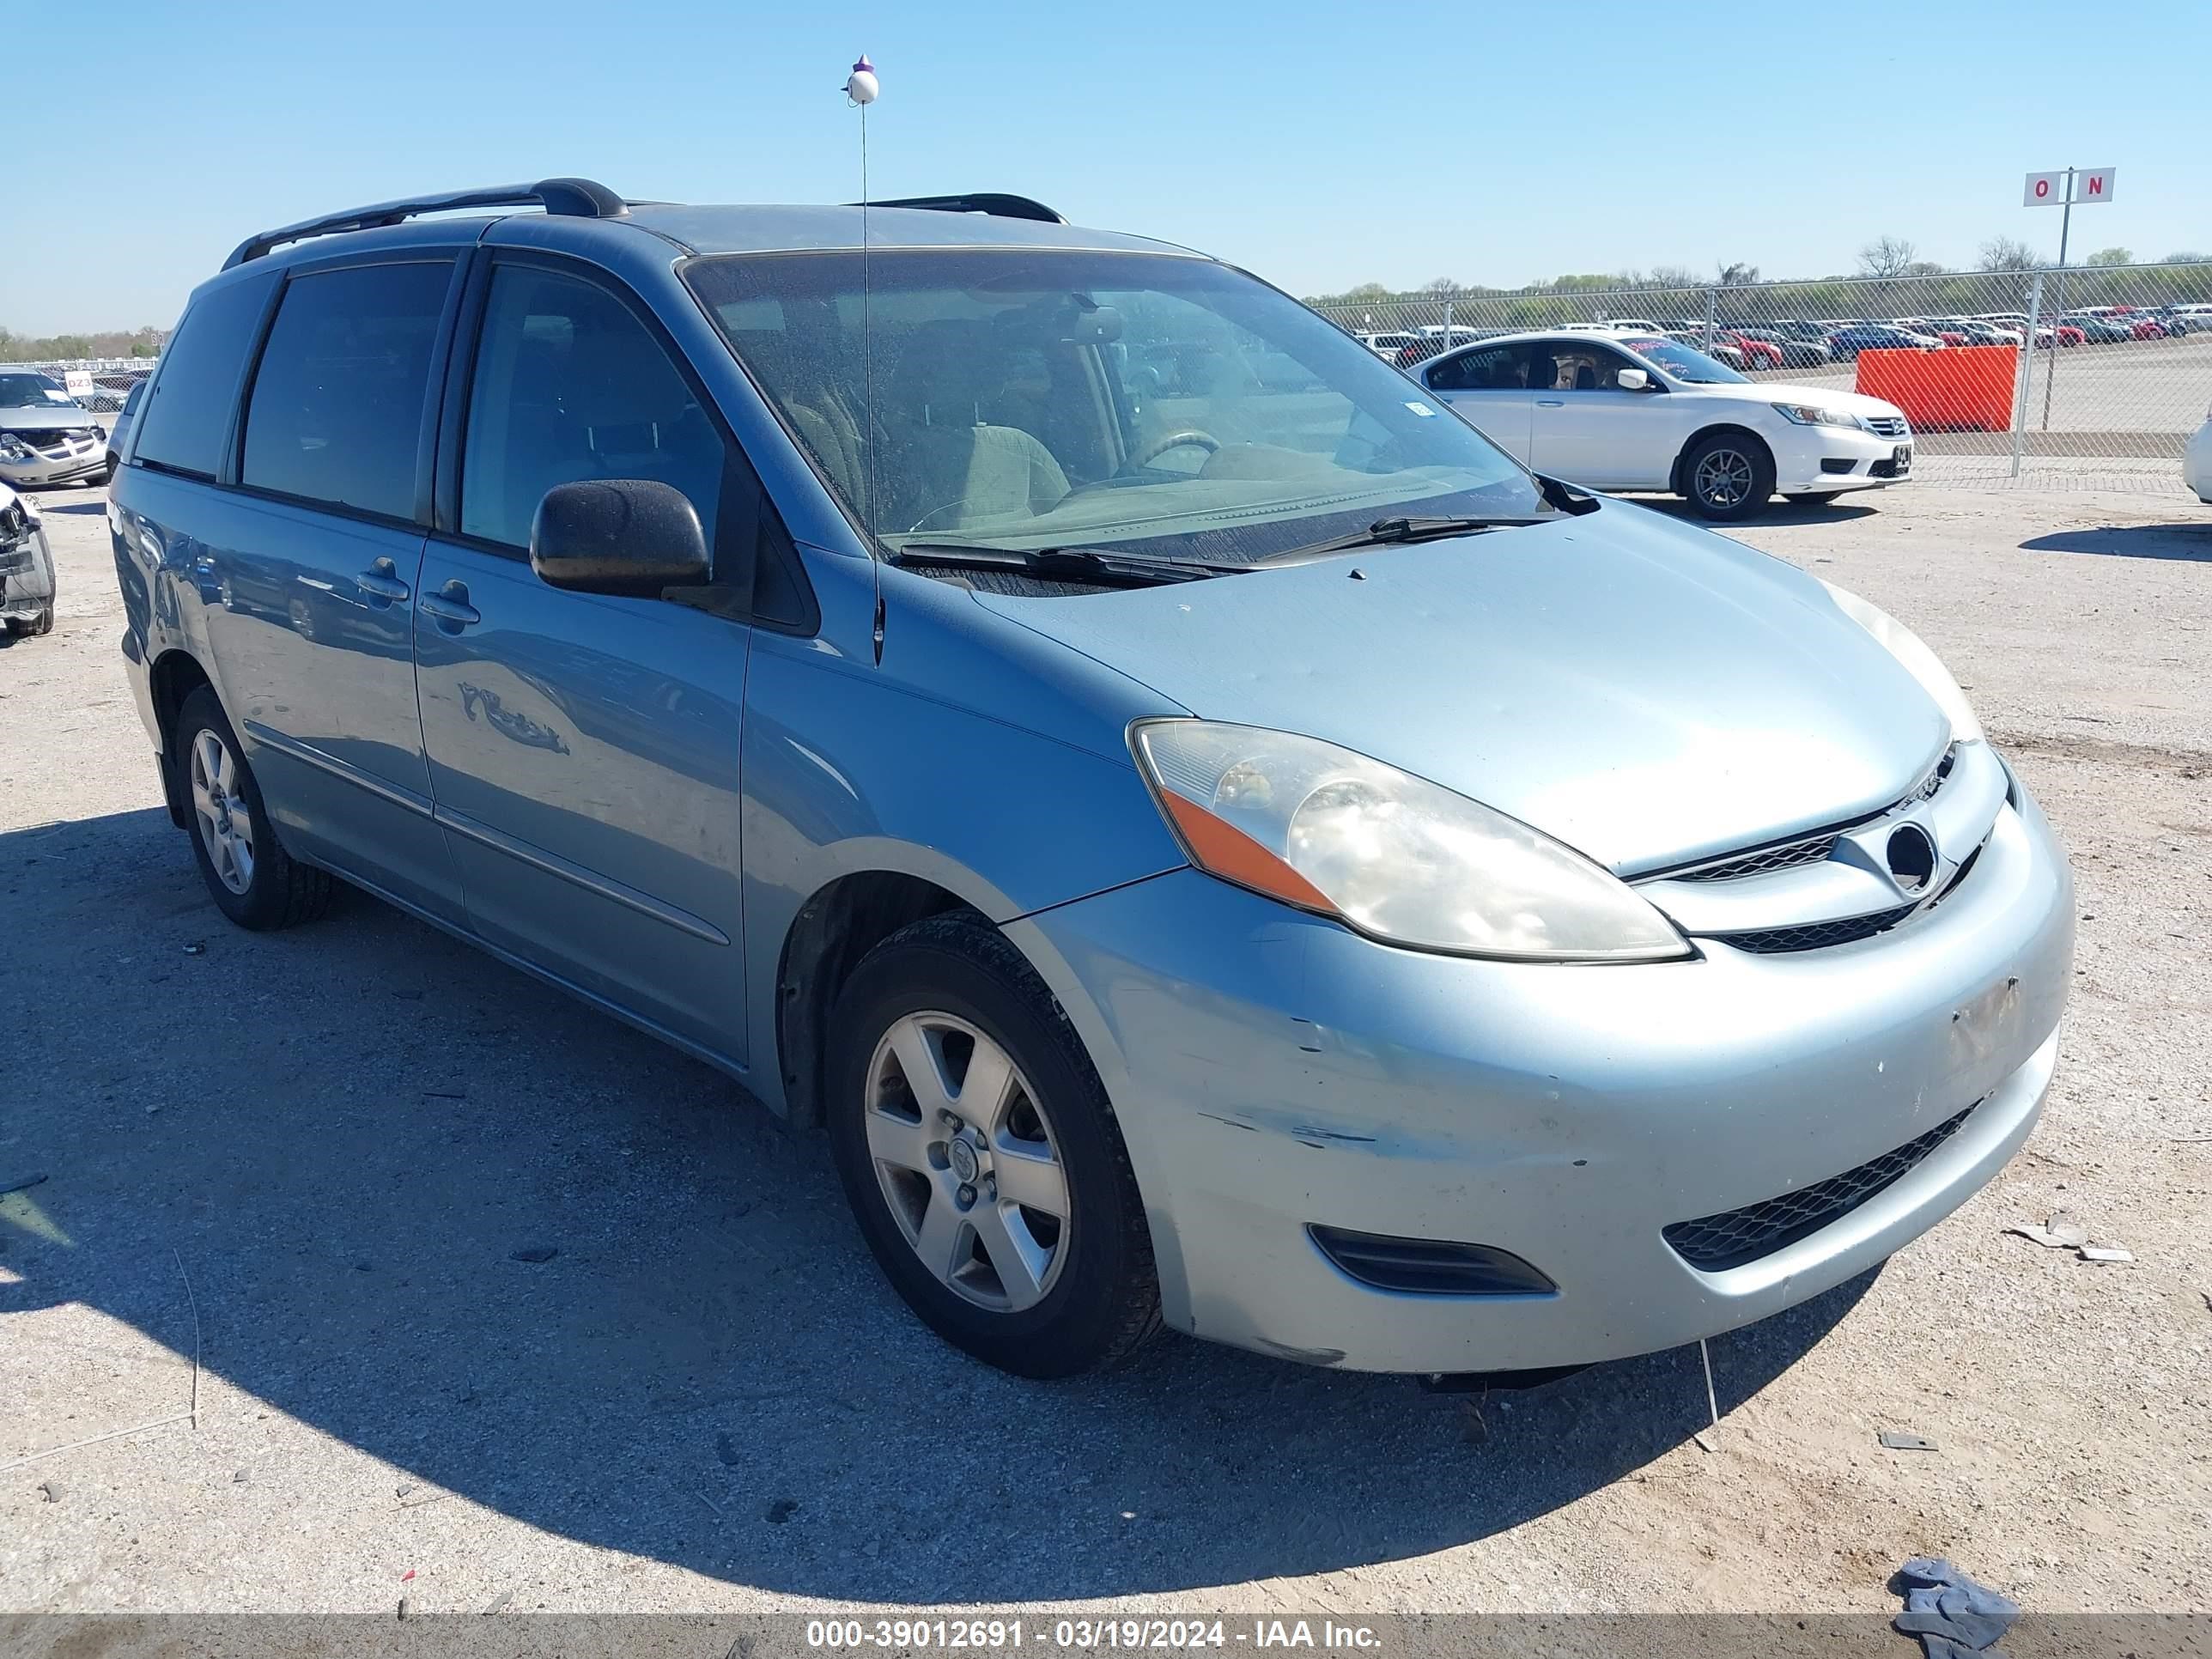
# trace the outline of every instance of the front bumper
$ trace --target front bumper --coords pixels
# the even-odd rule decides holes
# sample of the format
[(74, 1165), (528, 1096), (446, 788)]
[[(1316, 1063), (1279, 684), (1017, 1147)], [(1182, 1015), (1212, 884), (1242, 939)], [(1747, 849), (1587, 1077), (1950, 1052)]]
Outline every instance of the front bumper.
[(73, 483), (103, 473), (106, 465), (106, 438), (98, 435), (49, 451), (33, 451), (27, 459), (13, 459), (0, 453), (0, 480), (13, 487), (52, 485)]
[(2184, 477), (2190, 488), (2205, 502), (2212, 505), (2212, 421), (2209, 421), (2191, 437), (2185, 448)]
[[(1875, 939), (1799, 954), (1754, 956), (1709, 942), (1698, 960), (1637, 966), (1520, 965), (1437, 957), (1382, 945), (1187, 869), (1024, 919), (1009, 930), (1053, 986), (1097, 1061), (1120, 1119), (1149, 1214), (1168, 1322), (1202, 1337), (1314, 1363), (1380, 1371), (1456, 1372), (1573, 1365), (1654, 1351), (1733, 1328), (1788, 1308), (1881, 1261), (1986, 1183), (2030, 1133), (2051, 1079), (2072, 966), (2071, 874), (2045, 820), (2026, 794), (2003, 810), (1972, 875), (1940, 907)], [(1661, 1236), (1667, 1225), (1761, 1202), (1850, 1170), (1914, 1139), (1973, 1105), (1961, 1127), (1900, 1180), (1805, 1238), (1725, 1272), (1695, 1270)], [(1492, 1298), (1392, 1292), (1355, 1281), (1322, 1255), (1306, 1231), (1316, 1224), (1390, 1237), (1470, 1242), (1510, 1251), (1550, 1276), (1557, 1293)]]
[[(1899, 436), (1885, 436), (1844, 428), (1796, 427), (1774, 445), (1778, 493), (1787, 495), (1879, 488), (1905, 481), (1917, 448), (1917, 439), (1908, 428)], [(1900, 453), (1907, 464), (1899, 466)]]

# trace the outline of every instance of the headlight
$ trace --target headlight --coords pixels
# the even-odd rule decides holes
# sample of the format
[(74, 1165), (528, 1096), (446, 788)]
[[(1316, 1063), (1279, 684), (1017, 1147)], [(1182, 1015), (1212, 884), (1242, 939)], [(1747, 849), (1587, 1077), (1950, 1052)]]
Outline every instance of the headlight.
[(1660, 913), (1601, 866), (1517, 820), (1365, 756), (1309, 738), (1259, 728), (1192, 720), (1141, 721), (1132, 729), (1132, 748), (1163, 811), (1194, 865), (1212, 874), (1395, 944), (1443, 952), (1522, 960), (1644, 961), (1687, 957), (1690, 947)]
[(1950, 723), (1954, 742), (1981, 742), (1984, 734), (1972, 709), (1956, 681), (1930, 647), (1896, 619), (1859, 596), (1825, 581), (1821, 582), (1839, 610), (1867, 631), (1905, 667), (1936, 702)]
[(0, 457), (14, 461), (21, 461), (33, 459), (33, 452), (11, 434), (0, 434)]
[(1802, 425), (1826, 426), (1863, 430), (1865, 423), (1861, 416), (1849, 412), (1809, 404), (1777, 403), (1772, 405), (1776, 411), (1794, 423)]

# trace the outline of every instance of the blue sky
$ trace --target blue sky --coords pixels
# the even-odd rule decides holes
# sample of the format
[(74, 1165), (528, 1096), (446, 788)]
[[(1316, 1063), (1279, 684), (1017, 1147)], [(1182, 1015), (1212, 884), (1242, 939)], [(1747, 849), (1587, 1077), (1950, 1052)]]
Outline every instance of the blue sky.
[(2146, 257), (2212, 246), (2212, 170), (2203, 119), (2212, 15), (2203, 0), (2140, 0), (2107, 32), (2053, 3), (1867, 3), (1835, 14), (1713, 0), (1688, 12), (1646, 5), (1322, 5), (1312, 0), (1097, 8), (1039, 3), (760, 6), (680, 0), (314, 5), (116, 0), (92, 9), (30, 4), (10, 20), (11, 58), (39, 72), (15, 91), (52, 105), (39, 148), (83, 166), (39, 167), (9, 197), (0, 324), (25, 333), (173, 322), (187, 292), (245, 233), (316, 212), (418, 191), (581, 173), (635, 196), (719, 202), (849, 199), (857, 192), (856, 119), (836, 90), (854, 55), (868, 51), (884, 78), (869, 125), (876, 194), (1000, 188), (1040, 196), (1081, 222), (1152, 234), (1220, 253), (1301, 294), (1439, 276), (1509, 285), (1557, 273), (1745, 259), (1772, 276), (1848, 270), (1863, 240), (1894, 233), (1949, 264), (2000, 233), (2055, 251), (2058, 214), (2020, 207), (2022, 174), (2071, 162), (2118, 167), (2118, 201), (2076, 216), (2076, 252), (2122, 244)]

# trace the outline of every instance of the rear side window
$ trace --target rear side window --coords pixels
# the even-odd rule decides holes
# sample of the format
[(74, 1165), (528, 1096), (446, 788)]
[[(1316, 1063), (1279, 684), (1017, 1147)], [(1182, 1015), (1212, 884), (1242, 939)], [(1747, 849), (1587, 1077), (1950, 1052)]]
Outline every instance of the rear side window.
[(210, 479), (218, 472), (240, 374), (276, 273), (258, 273), (204, 294), (191, 307), (164, 351), (155, 389), (139, 419), (133, 459)]
[(1424, 374), (1427, 384), (1436, 391), (1520, 391), (1528, 386), (1532, 348), (1523, 345), (1469, 351), (1433, 365)]
[(287, 284), (261, 358), (248, 406), (240, 477), (242, 483), (302, 499), (395, 518), (414, 517), (416, 503), (417, 458), (438, 325), (453, 273), (451, 261), (349, 267), (295, 277)]

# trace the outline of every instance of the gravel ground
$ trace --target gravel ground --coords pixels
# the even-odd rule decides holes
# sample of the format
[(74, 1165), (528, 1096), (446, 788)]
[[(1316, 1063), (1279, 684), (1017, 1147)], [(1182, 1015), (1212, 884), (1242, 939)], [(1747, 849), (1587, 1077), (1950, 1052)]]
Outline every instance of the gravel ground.
[[(184, 837), (167, 824), (115, 648), (121, 624), (99, 496), (81, 489), (45, 496), (63, 579), (57, 633), (0, 648), (0, 1006), (7, 1010), (0, 1182), (48, 1177), (0, 1199), (0, 1610), (792, 1610), (957, 1600), (1220, 1611), (1891, 1609), (1882, 1581), (1903, 1556), (1943, 1553), (2043, 1610), (2212, 1610), (2212, 511), (2118, 495), (1945, 491), (1921, 483), (1865, 505), (1772, 515), (1742, 538), (1866, 593), (1922, 631), (1954, 666), (2069, 842), (2081, 878), (2080, 971), (2057, 1091), (2037, 1135), (1996, 1184), (1881, 1273), (1711, 1346), (1724, 1424), (1709, 1455), (1695, 1350), (1606, 1366), (1538, 1390), (1471, 1401), (1167, 1339), (1109, 1377), (1042, 1387), (982, 1371), (926, 1335), (880, 1282), (846, 1217), (819, 1140), (787, 1136), (723, 1079), (362, 896), (319, 925), (272, 937), (229, 929), (203, 895)], [(2137, 1260), (2098, 1267), (2002, 1231), (2063, 1209)], [(188, 1412), (199, 1414), (20, 1466), (16, 1457)], [(1932, 1454), (1881, 1449), (1885, 1428), (1934, 1440)]]

